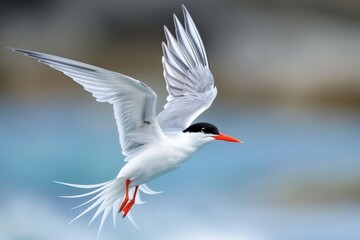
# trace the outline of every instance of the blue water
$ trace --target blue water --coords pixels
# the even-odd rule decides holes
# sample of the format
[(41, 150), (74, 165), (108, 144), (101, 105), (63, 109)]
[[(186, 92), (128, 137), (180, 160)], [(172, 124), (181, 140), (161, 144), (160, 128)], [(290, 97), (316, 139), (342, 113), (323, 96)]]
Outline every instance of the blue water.
[[(312, 239), (360, 239), (360, 186), (360, 113), (349, 110), (291, 107), (271, 105), (265, 106), (247, 105), (230, 108), (220, 104), (216, 104), (197, 121), (208, 121), (218, 126), (221, 131), (244, 140), (244, 144), (217, 142), (205, 147), (197, 153), (180, 169), (152, 181), (148, 185), (157, 190), (164, 190), (163, 194), (143, 197), (148, 203), (134, 208), (133, 214), (143, 231), (138, 231), (126, 221), (119, 219), (115, 231), (109, 222), (105, 227), (102, 239), (121, 239), (120, 237), (147, 239)], [(62, 102), (34, 103), (28, 104), (4, 103), (0, 105), (0, 189), (2, 193), (0, 200), (0, 239), (61, 239), (71, 237), (78, 239), (96, 239), (97, 222), (86, 229), (88, 217), (70, 226), (65, 224), (79, 212), (68, 210), (79, 201), (59, 199), (58, 195), (78, 193), (74, 190), (53, 184), (53, 180), (88, 184), (106, 181), (116, 176), (123, 162), (111, 106), (97, 103)]]

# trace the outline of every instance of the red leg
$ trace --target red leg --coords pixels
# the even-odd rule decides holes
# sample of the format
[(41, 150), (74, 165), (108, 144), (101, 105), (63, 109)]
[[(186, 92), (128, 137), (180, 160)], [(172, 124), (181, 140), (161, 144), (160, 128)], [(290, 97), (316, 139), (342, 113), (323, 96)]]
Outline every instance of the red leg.
[(136, 186), (135, 189), (133, 197), (131, 201), (127, 203), (123, 210), (124, 214), (123, 212), (123, 218), (125, 218), (127, 214), (128, 214), (135, 202), (137, 191), (139, 186)]
[(128, 193), (130, 181), (131, 180), (127, 179), (125, 185), (126, 183), (126, 191), (125, 196), (121, 205), (118, 211), (118, 213), (122, 211), (126, 205), (129, 199)]

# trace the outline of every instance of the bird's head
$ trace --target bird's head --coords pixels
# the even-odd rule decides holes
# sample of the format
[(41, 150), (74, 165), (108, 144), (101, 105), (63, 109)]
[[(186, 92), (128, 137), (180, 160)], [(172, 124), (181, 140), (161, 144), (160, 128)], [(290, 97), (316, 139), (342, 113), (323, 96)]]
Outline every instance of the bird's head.
[(182, 131), (185, 133), (189, 133), (199, 138), (199, 140), (203, 140), (206, 142), (210, 142), (214, 140), (219, 140), (233, 142), (242, 143), (242, 141), (231, 136), (219, 132), (218, 128), (212, 124), (204, 122), (199, 122), (201, 123), (197, 123), (193, 124), (184, 130)]

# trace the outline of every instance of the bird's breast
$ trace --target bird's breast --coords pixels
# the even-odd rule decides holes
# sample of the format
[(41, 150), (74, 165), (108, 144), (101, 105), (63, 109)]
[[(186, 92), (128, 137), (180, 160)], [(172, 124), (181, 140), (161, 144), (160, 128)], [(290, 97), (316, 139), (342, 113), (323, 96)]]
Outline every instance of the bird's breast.
[(195, 148), (188, 145), (180, 141), (176, 141), (169, 139), (166, 141), (160, 141), (152, 144), (141, 152), (135, 157), (128, 162), (121, 170), (118, 177), (123, 177), (128, 178), (134, 181), (138, 182), (138, 184), (144, 183), (158, 176), (174, 170), (182, 165), (196, 150)]

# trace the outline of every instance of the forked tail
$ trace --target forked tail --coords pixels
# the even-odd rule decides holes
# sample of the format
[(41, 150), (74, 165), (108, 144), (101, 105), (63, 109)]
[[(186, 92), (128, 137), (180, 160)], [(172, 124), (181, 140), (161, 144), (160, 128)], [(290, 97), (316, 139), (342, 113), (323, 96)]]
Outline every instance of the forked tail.
[[(90, 199), (73, 208), (74, 209), (82, 207), (86, 207), (84, 211), (77, 216), (72, 220), (68, 223), (70, 224), (79, 218), (92, 210), (98, 208), (89, 223), (90, 225), (101, 213), (102, 216), (98, 233), (98, 238), (99, 238), (101, 230), (106, 219), (110, 212), (112, 212), (113, 218), (114, 228), (116, 223), (116, 219), (121, 201), (123, 200), (125, 193), (125, 180), (121, 178), (117, 178), (103, 183), (90, 185), (84, 185), (67, 183), (55, 181), (53, 182), (60, 184), (76, 188), (83, 189), (90, 189), (92, 190), (83, 194), (68, 196), (59, 196), (62, 198), (84, 198), (88, 197)], [(147, 194), (157, 194), (162, 192), (156, 192), (150, 189), (146, 184), (139, 185), (139, 193), (136, 195), (135, 204), (139, 204), (146, 203), (141, 200), (140, 195), (140, 191), (141, 191)], [(130, 213), (128, 213), (127, 216), (129, 220), (133, 223), (135, 227), (139, 229), (132, 217)], [(129, 194), (132, 195), (134, 188), (129, 189)]]

